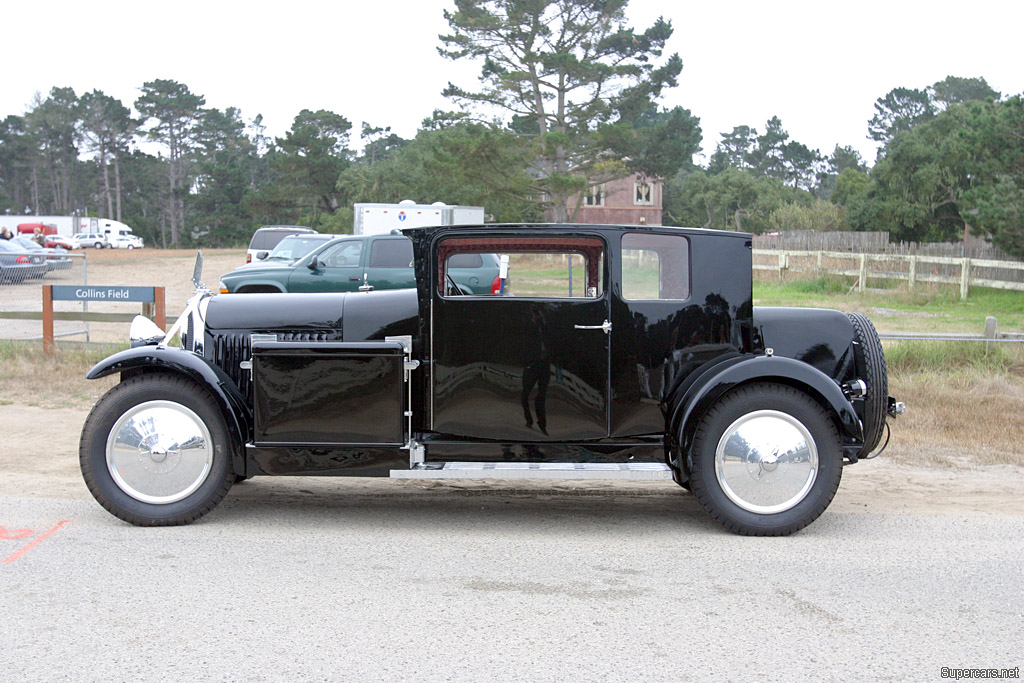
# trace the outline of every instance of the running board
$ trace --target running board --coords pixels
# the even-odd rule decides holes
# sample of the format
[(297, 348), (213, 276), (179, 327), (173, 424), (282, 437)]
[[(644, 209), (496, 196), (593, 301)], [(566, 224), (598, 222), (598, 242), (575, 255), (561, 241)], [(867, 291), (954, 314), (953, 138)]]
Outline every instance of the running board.
[(671, 480), (671, 469), (664, 463), (645, 462), (631, 463), (523, 462), (446, 462), (442, 463), (422, 463), (409, 470), (391, 470), (390, 478), (423, 479), (587, 479), (610, 480)]

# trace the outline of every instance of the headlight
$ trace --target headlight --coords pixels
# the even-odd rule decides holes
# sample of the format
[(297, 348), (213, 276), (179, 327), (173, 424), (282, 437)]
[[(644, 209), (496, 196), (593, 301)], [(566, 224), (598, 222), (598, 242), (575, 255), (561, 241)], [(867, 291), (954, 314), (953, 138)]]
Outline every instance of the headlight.
[(227, 287), (223, 282), (222, 280), (218, 282), (218, 289), (219, 293), (229, 293), (229, 291)]

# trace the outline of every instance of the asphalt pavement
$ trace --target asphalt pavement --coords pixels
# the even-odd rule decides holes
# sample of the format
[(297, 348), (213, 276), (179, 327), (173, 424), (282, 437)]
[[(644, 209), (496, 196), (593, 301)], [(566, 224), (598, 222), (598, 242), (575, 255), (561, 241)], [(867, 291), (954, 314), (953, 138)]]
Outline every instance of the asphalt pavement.
[(692, 497), (671, 484), (585, 489), (532, 485), (463, 487), (437, 482), (386, 482), (367, 487), (343, 480), (256, 479), (235, 488), (217, 510), (191, 526), (139, 529), (120, 522), (89, 499), (6, 496), (0, 502), (0, 669), (8, 681), (377, 681), (644, 681), (941, 680), (941, 667), (1017, 667), (1024, 662), (1024, 515), (888, 513), (836, 505), (806, 530), (787, 538), (747, 538), (730, 535), (706, 518)]

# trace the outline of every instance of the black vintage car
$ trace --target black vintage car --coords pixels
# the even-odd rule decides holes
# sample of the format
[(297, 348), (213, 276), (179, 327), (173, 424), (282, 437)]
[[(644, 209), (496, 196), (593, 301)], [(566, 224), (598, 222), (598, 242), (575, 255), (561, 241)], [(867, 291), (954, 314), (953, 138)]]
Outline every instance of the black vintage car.
[[(787, 535), (809, 524), (825, 510), (837, 490), (843, 467), (873, 454), (887, 429), (886, 418), (903, 410), (888, 394), (885, 362), (879, 338), (867, 318), (833, 311), (752, 306), (751, 236), (747, 234), (655, 226), (489, 225), (408, 229), (416, 264), (416, 289), (326, 294), (209, 295), (201, 286), (168, 334), (140, 317), (132, 327), (133, 348), (106, 359), (89, 372), (90, 379), (120, 373), (121, 381), (97, 403), (85, 423), (80, 450), (82, 472), (92, 494), (111, 514), (136, 525), (186, 524), (209, 512), (238, 480), (256, 475), (336, 475), (417, 478), (524, 478), (671, 479), (693, 492), (710, 515), (734, 532), (752, 535)], [(508, 255), (516, 280), (496, 294), (467, 294), (446, 274), (454, 258), (483, 253)]]

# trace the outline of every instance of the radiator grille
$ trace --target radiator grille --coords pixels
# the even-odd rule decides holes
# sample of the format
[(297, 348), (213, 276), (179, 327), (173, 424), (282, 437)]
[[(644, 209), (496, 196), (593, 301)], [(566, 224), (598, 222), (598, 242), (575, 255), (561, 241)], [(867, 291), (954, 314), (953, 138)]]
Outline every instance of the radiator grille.
[(212, 350), (212, 362), (225, 371), (236, 385), (249, 404), (252, 400), (250, 371), (241, 369), (239, 364), (250, 359), (251, 355), (249, 332), (239, 333), (218, 334), (212, 337), (212, 344), (209, 345), (207, 354)]

